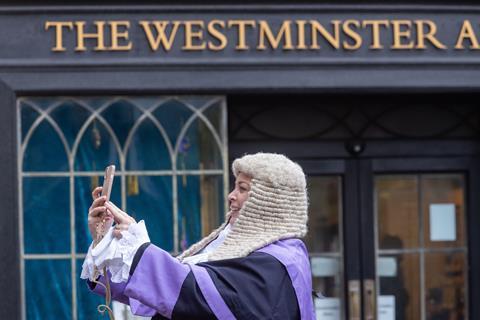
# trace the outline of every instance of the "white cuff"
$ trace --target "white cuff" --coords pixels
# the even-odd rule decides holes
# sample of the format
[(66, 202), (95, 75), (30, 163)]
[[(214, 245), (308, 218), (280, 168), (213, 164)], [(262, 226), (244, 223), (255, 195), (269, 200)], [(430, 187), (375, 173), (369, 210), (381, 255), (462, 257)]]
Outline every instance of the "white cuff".
[(128, 230), (122, 231), (122, 238), (118, 239), (113, 236), (114, 227), (111, 227), (102, 240), (93, 249), (91, 244), (82, 267), (81, 279), (95, 280), (95, 268), (97, 268), (99, 274), (103, 274), (103, 269), (105, 265), (110, 273), (110, 278), (112, 282), (117, 283), (128, 281), (130, 270), (135, 254), (140, 246), (145, 243), (150, 241), (145, 225), (144, 220), (130, 224)]

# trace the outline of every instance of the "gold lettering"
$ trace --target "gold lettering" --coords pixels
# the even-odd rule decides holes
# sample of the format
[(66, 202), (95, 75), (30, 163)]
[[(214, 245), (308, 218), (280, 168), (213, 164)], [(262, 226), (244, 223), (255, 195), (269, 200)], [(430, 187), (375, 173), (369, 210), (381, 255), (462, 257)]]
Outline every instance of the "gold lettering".
[(96, 27), (97, 32), (93, 33), (85, 33), (85, 27), (86, 21), (76, 21), (75, 23), (77, 34), (77, 45), (74, 51), (86, 51), (85, 43), (85, 39), (97, 39), (97, 44), (94, 49), (94, 51), (106, 51), (107, 49), (104, 42), (104, 31), (105, 21), (94, 21), (94, 24)]
[(456, 42), (455, 49), (465, 49), (464, 45), (463, 47), (463, 42), (466, 40), (470, 41), (470, 45), (469, 49), (479, 50), (480, 48), (479, 43), (476, 37), (475, 33), (471, 24), (469, 20), (464, 20), (461, 30)]
[(330, 22), (334, 25), (333, 35), (326, 30), (318, 21), (312, 20), (310, 22), (312, 28), (311, 33), (312, 43), (310, 47), (312, 49), (320, 49), (317, 37), (317, 33), (321, 34), (334, 49), (339, 49), (340, 45), (340, 26), (341, 20), (334, 20)]
[(296, 49), (301, 50), (306, 50), (307, 48), (306, 44), (305, 43), (305, 25), (307, 21), (305, 20), (298, 20), (296, 21), (297, 27), (297, 44)]
[(388, 27), (390, 23), (386, 20), (364, 20), (362, 24), (364, 28), (371, 26), (372, 34), (372, 44), (368, 47), (371, 49), (376, 49), (374, 50), (383, 49), (384, 47), (380, 42), (380, 27), (385, 26), (383, 27)]
[[(184, 21), (185, 33), (185, 43), (181, 50), (186, 50), (190, 51), (201, 50), (205, 49), (206, 45), (205, 41), (203, 41), (203, 34), (204, 22), (200, 20), (194, 20), (190, 21)], [(193, 44), (193, 40), (199, 40), (202, 42), (199, 44)], [(195, 27), (200, 28), (195, 31), (192, 29)]]
[(238, 40), (237, 44), (235, 48), (237, 50), (248, 50), (249, 48), (250, 47), (246, 45), (246, 34), (245, 36), (247, 26), (253, 28), (257, 25), (256, 24), (255, 20), (232, 20), (228, 22), (228, 26), (229, 28), (233, 27), (237, 27), (238, 29), (237, 33), (238, 35)]
[(348, 36), (350, 37), (350, 39), (354, 40), (353, 44), (351, 44), (346, 40), (343, 41), (343, 48), (347, 50), (356, 50), (361, 47), (362, 43), (362, 39), (360, 35), (350, 27), (353, 25), (354, 27), (359, 28), (361, 23), (357, 20), (346, 20), (343, 24), (342, 28), (344, 33)]
[[(180, 25), (180, 21), (172, 21), (173, 25), (172, 29), (169, 36), (167, 37), (165, 29), (171, 23), (168, 21), (155, 21), (151, 22), (147, 21), (140, 21), (139, 23), (144, 31), (152, 51), (157, 51), (160, 45), (160, 43), (165, 51), (170, 51), (176, 36), (178, 29)], [(152, 22), (155, 27), (157, 34), (156, 38), (154, 38), (153, 33), (151, 26)]]
[(272, 31), (267, 21), (263, 20), (259, 20), (259, 43), (256, 50), (266, 50), (265, 39), (266, 37), (270, 45), (273, 49), (277, 49), (281, 42), (284, 38), (284, 43), (283, 50), (290, 50), (294, 49), (292, 44), (291, 31), (291, 20), (284, 20), (278, 32), (276, 37), (274, 36)]
[[(128, 21), (112, 21), (108, 23), (111, 27), (111, 46), (110, 50), (115, 51), (128, 51), (132, 49), (132, 42), (128, 41), (129, 34), (128, 30), (130, 27), (130, 22)], [(127, 40), (127, 44), (123, 45), (119, 45), (119, 40)], [(125, 30), (121, 31), (119, 31), (119, 27), (125, 28)]]
[[(437, 30), (437, 26), (433, 21), (429, 20), (416, 20), (415, 23), (417, 27), (417, 42), (416, 49), (426, 49), (425, 40), (426, 39), (434, 46), (439, 49), (447, 49), (447, 47), (438, 40), (435, 36)], [(425, 31), (425, 29), (428, 25), (428, 31)]]
[(45, 29), (47, 32), (50, 27), (54, 27), (55, 29), (55, 47), (50, 51), (59, 52), (66, 51), (66, 49), (63, 45), (63, 28), (66, 27), (70, 30), (74, 29), (73, 28), (73, 24), (74, 23), (70, 22), (46, 21), (45, 25)]
[[(408, 20), (392, 20), (391, 23), (393, 26), (393, 44), (390, 49), (410, 49), (414, 48), (414, 42), (409, 39), (411, 36), (411, 30), (412, 22)], [(408, 43), (402, 43), (402, 40), (410, 40)], [(407, 27), (407, 30), (402, 30), (402, 27)]]
[(225, 22), (220, 20), (213, 20), (208, 23), (207, 28), (209, 34), (219, 41), (219, 45), (216, 45), (211, 41), (208, 42), (208, 49), (212, 50), (213, 51), (218, 51), (222, 50), (226, 47), (227, 43), (227, 39), (225, 35), (217, 29), (214, 27), (217, 25), (223, 29), (225, 28)]

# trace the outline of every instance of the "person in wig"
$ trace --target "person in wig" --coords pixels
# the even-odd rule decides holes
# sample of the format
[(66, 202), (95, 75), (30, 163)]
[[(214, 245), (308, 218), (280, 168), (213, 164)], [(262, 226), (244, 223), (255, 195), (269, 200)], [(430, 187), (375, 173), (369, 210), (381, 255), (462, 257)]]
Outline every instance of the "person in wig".
[(137, 222), (127, 214), (100, 196), (101, 187), (96, 188), (92, 193), (94, 200), (89, 212), (89, 228), (95, 240), (95, 225), (103, 219), (113, 219), (116, 223), (94, 249), (90, 248), (83, 265), (81, 277), (87, 280), (91, 290), (102, 295), (106, 294), (103, 287), (93, 284), (94, 280), (105, 281), (103, 276), (95, 280), (95, 269), (102, 270), (105, 265), (109, 273), (113, 299), (129, 305), (134, 314), (160, 319), (294, 319), (315, 320), (312, 296), (311, 273), (307, 249), (300, 239), (307, 233), (308, 201), (305, 176), (301, 167), (283, 155), (268, 153), (258, 153), (237, 158), (232, 165), (233, 173), (236, 179), (234, 189), (228, 196), (230, 209), (223, 224), (209, 235), (194, 244), (177, 257), (173, 257), (167, 252), (151, 243), (144, 222)]

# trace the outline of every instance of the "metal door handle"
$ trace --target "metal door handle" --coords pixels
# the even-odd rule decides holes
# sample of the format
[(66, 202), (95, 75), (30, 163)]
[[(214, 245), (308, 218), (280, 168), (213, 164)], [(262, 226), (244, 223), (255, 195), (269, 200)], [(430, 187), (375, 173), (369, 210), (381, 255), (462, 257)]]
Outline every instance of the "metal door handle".
[(363, 285), (364, 308), (364, 315), (366, 320), (375, 320), (376, 318), (376, 300), (375, 281), (371, 279), (365, 279)]
[(348, 283), (348, 288), (349, 310), (349, 320), (361, 320), (360, 301), (361, 297), (360, 296), (361, 291), (360, 286), (360, 281), (358, 280), (349, 280)]

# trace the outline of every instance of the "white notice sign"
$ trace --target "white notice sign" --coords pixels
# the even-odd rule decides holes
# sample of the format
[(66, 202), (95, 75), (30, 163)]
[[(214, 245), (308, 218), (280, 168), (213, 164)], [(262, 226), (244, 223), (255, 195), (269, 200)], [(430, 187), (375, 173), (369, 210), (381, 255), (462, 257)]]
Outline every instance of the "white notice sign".
[(315, 302), (316, 320), (340, 320), (340, 299), (336, 298), (315, 298)]
[(455, 204), (430, 204), (430, 241), (456, 241), (456, 231), (455, 208)]
[(397, 275), (397, 263), (396, 258), (392, 257), (379, 257), (377, 261), (377, 272), (378, 276), (383, 277), (396, 277)]
[(389, 295), (385, 295), (383, 296), (379, 296), (378, 299), (378, 320), (395, 320), (395, 296)]
[(311, 268), (313, 276), (318, 277), (333, 277), (337, 275), (339, 270), (339, 266), (337, 258), (321, 257), (311, 257)]

